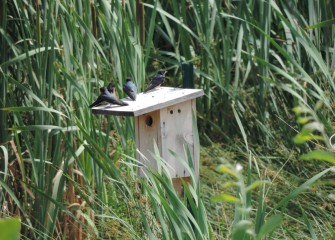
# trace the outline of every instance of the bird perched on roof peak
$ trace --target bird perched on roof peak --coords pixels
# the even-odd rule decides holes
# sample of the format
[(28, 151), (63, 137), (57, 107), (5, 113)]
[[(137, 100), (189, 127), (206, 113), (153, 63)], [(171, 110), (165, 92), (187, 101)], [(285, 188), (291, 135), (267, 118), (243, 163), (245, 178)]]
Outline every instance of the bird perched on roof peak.
[(94, 106), (96, 106), (104, 102), (107, 102), (111, 104), (114, 104), (122, 106), (126, 106), (129, 104), (117, 98), (114, 94), (109, 92), (107, 88), (108, 87), (101, 87), (100, 90), (100, 94), (96, 101), (89, 106), (90, 108)]
[(130, 77), (127, 77), (126, 79), (126, 83), (124, 83), (123, 87), (123, 91), (133, 100), (135, 101), (136, 100), (137, 88), (136, 86)]
[(165, 73), (167, 72), (162, 69), (160, 69), (157, 73), (151, 80), (148, 87), (144, 90), (144, 94), (145, 93), (155, 88), (160, 86), (165, 80)]

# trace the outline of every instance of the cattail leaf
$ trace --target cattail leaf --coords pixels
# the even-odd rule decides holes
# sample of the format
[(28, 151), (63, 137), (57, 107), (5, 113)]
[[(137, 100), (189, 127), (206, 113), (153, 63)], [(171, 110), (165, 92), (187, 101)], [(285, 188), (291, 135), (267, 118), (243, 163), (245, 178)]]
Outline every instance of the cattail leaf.
[(43, 111), (52, 113), (56, 113), (62, 116), (68, 117), (65, 114), (52, 108), (42, 107), (7, 107), (5, 108), (0, 109), (4, 111), (18, 112), (35, 111)]
[(15, 126), (8, 128), (8, 130), (15, 131), (20, 131), (18, 130), (25, 131), (30, 131), (47, 130), (63, 130), (63, 127), (51, 125), (30, 125), (28, 126)]

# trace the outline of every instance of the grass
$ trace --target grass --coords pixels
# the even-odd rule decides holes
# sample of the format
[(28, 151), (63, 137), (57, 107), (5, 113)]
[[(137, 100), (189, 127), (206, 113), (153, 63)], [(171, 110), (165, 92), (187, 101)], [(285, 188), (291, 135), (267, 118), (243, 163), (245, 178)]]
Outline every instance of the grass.
[[(328, 229), (334, 216), (333, 214), (334, 208), (331, 203), (330, 194), (333, 192), (332, 185), (327, 184), (325, 180), (319, 179), (316, 185), (309, 183), (305, 185), (304, 181), (310, 181), (314, 175), (320, 173), (314, 168), (306, 169), (303, 174), (299, 171), (292, 173), (292, 168), (301, 166), (304, 162), (297, 159), (298, 153), (283, 147), (277, 151), (276, 157), (270, 158), (254, 152), (251, 173), (251, 178), (256, 184), (259, 179), (265, 184), (253, 189), (251, 197), (251, 203), (248, 213), (251, 221), (250, 225), (252, 230), (257, 233), (257, 221), (260, 207), (263, 208), (262, 212), (265, 222), (270, 221), (271, 217), (275, 213), (282, 218), (281, 224), (276, 229), (273, 233), (269, 235), (272, 239), (311, 239), (313, 234), (309, 233), (312, 229), (319, 238), (331, 239), (332, 235)], [(235, 148), (224, 148), (219, 143), (202, 149), (201, 158), (201, 191), (205, 197), (204, 200), (206, 208), (208, 212), (209, 219), (215, 234), (215, 239), (230, 239), (236, 226), (233, 221), (236, 214), (235, 201), (227, 199), (218, 204), (211, 201), (210, 197), (224, 193), (237, 196), (235, 178), (228, 174), (222, 174), (216, 170), (218, 165), (228, 166), (232, 164), (239, 164), (243, 167), (242, 171), (246, 173), (243, 179), (246, 183), (248, 180), (248, 157)], [(292, 197), (299, 188), (302, 192), (298, 196)], [(331, 178), (331, 173), (327, 170), (328, 173), (324, 173), (327, 179)], [(304, 218), (305, 212), (308, 216), (309, 221), (308, 225)], [(326, 169), (328, 164), (320, 164)], [(291, 163), (291, 167), (287, 168), (287, 163)], [(261, 205), (259, 201), (263, 201)], [(282, 208), (286, 203), (286, 207)]]

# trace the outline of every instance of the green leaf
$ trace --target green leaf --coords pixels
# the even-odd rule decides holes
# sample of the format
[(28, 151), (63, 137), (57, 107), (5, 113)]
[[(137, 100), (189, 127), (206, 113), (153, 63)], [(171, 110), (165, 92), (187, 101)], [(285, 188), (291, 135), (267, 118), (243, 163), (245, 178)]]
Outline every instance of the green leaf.
[(335, 165), (335, 157), (333, 153), (327, 151), (319, 150), (315, 150), (306, 154), (304, 154), (299, 158), (302, 160), (318, 160), (325, 161), (331, 163)]
[(248, 147), (247, 134), (246, 134), (242, 123), (238, 113), (235, 109), (235, 107), (236, 106), (232, 105), (232, 108), (235, 119), (238, 125), (240, 130), (243, 137), (244, 142), (245, 144), (246, 150), (250, 149)]
[(4, 172), (4, 181), (6, 182), (8, 171), (8, 152), (6, 147), (2, 145), (0, 147), (2, 149), (4, 158), (4, 164), (3, 162)]
[(8, 130), (15, 131), (20, 130), (24, 131), (28, 131), (45, 130), (63, 130), (63, 128), (58, 126), (50, 125), (30, 125), (28, 126), (20, 126), (8, 128)]
[(218, 194), (220, 195), (213, 196), (211, 199), (212, 202), (222, 202), (239, 203), (240, 201), (241, 200), (231, 195), (227, 194)]
[(62, 116), (67, 116), (61, 112), (56, 110), (52, 108), (42, 107), (6, 107), (8, 108), (3, 108), (0, 110), (6, 111), (17, 112), (34, 111), (42, 111), (56, 113)]
[(5, 219), (0, 219), (0, 239), (3, 240), (11, 240), (20, 239), (20, 227), (21, 229), (20, 219), (18, 218), (9, 218)]
[(335, 18), (331, 19), (319, 22), (315, 24), (308, 26), (305, 27), (305, 30), (309, 30), (317, 28), (319, 28), (327, 26), (332, 26), (335, 22)]
[(27, 53), (23, 53), (13, 58), (6, 62), (2, 63), (1, 63), (0, 67), (5, 68), (3, 67), (8, 66), (14, 63), (27, 59), (27, 57), (30, 57), (34, 55), (44, 53), (42, 52), (48, 51), (52, 49), (51, 47), (42, 47), (35, 49), (31, 50), (26, 54)]
[(309, 113), (312, 111), (308, 108), (304, 106), (298, 106), (293, 108), (292, 107), (292, 111), (296, 113), (296, 114)]
[(237, 182), (232, 182), (231, 181), (223, 183), (222, 187), (226, 188), (235, 187), (239, 186), (239, 183)]
[(297, 123), (301, 124), (305, 124), (312, 119), (309, 117), (300, 117), (297, 119)]
[(236, 172), (235, 172), (231, 169), (226, 166), (222, 165), (218, 167), (217, 166), (216, 171), (217, 171), (221, 173), (227, 173), (232, 176), (236, 178), (237, 180), (239, 177)]
[(303, 218), (306, 225), (308, 229), (313, 240), (317, 240), (319, 238), (316, 235), (315, 231), (312, 224), (311, 223), (306, 214), (303, 208), (300, 205), (300, 208), (303, 214)]
[(327, 223), (327, 227), (330, 233), (331, 233), (332, 239), (335, 239), (335, 230), (334, 229), (330, 223)]
[(254, 234), (252, 227), (253, 225), (251, 221), (245, 220), (241, 220), (241, 221), (234, 225), (233, 230), (232, 236), (232, 240), (250, 240), (255, 238), (253, 236)]
[(281, 207), (284, 209), (286, 208), (289, 201), (293, 199), (301, 193), (307, 189), (314, 183), (324, 175), (330, 171), (334, 169), (334, 167), (330, 168), (328, 168), (325, 170), (315, 175), (311, 178), (304, 182), (303, 184), (296, 188), (292, 191), (277, 204), (271, 211), (272, 212)]
[(318, 140), (322, 140), (323, 138), (321, 136), (315, 135), (311, 133), (308, 133), (302, 132), (298, 134), (293, 138), (294, 143), (298, 144), (302, 144), (307, 142), (309, 141)]
[(275, 229), (281, 225), (283, 218), (283, 217), (280, 213), (279, 215), (275, 215), (273, 216), (265, 222), (265, 223), (261, 228), (257, 236), (257, 239), (262, 239), (262, 237), (263, 237), (274, 231)]
[(254, 189), (259, 187), (260, 186), (261, 186), (266, 182), (259, 180), (254, 182), (246, 188), (246, 192), (248, 192)]
[(264, 196), (263, 189), (262, 189), (259, 195), (257, 211), (255, 221), (255, 233), (258, 234), (261, 228), (264, 224), (265, 221), (264, 221), (266, 213), (267, 206), (265, 201), (264, 200)]

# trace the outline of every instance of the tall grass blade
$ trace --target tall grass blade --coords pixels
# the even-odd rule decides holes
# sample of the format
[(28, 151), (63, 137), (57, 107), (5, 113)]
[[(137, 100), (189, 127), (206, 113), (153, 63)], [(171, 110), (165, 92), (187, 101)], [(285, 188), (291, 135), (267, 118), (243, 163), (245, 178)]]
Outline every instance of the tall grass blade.
[(282, 208), (282, 211), (285, 212), (288, 202), (293, 199), (301, 193), (307, 189), (314, 183), (323, 176), (330, 171), (333, 171), (334, 168), (332, 167), (333, 168), (328, 168), (309, 179), (301, 185), (292, 191), (277, 204), (271, 212), (272, 212), (277, 209)]
[(318, 239), (317, 234), (316, 236), (315, 230), (314, 230), (312, 225), (305, 212), (303, 208), (300, 205), (300, 208), (302, 212), (304, 221), (310, 234), (312, 239), (314, 240)]
[(275, 215), (269, 218), (260, 229), (259, 233), (257, 235), (257, 239), (261, 239), (265, 236), (269, 234), (274, 231), (274, 230), (280, 226), (283, 220), (283, 216), (279, 214), (277, 215)]

